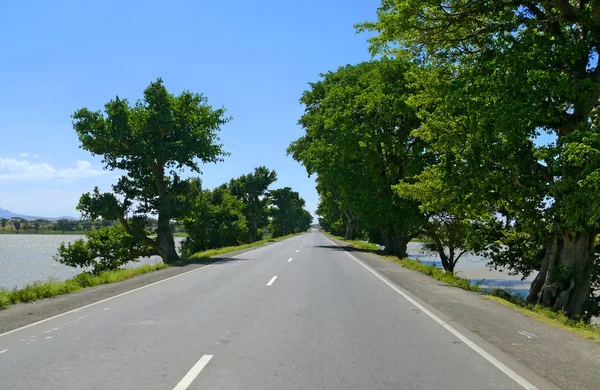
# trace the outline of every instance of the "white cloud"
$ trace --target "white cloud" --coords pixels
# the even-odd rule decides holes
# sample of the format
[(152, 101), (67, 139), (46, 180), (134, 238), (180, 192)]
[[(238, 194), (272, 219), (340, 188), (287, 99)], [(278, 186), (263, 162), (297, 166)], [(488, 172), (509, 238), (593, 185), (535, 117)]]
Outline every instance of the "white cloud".
[(76, 167), (72, 168), (68, 168), (58, 169), (46, 163), (36, 163), (26, 160), (19, 160), (12, 158), (0, 158), (0, 182), (17, 181), (43, 181), (48, 180), (71, 181), (84, 178), (93, 177), (105, 174), (106, 171), (93, 169), (91, 163), (85, 160), (77, 161)]
[(37, 158), (38, 156), (38, 154), (22, 153), (21, 152), (20, 157), (28, 157)]

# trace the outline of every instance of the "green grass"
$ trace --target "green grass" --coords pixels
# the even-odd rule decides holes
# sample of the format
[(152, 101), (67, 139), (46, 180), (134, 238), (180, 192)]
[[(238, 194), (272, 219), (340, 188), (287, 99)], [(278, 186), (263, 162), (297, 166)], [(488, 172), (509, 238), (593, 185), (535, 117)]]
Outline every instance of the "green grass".
[(592, 340), (597, 343), (600, 343), (600, 326), (586, 323), (582, 321), (576, 321), (567, 317), (564, 312), (558, 312), (548, 308), (538, 305), (532, 305), (528, 304), (520, 297), (512, 295), (508, 292), (502, 289), (482, 290), (479, 284), (471, 284), (470, 280), (455, 275), (447, 272), (433, 265), (427, 265), (412, 259), (400, 259), (394, 256), (387, 256), (380, 253), (375, 245), (355, 240), (343, 240), (343, 237), (331, 236), (348, 243), (355, 248), (362, 249), (373, 252), (408, 269), (414, 270), (430, 276), (437, 280), (441, 281), (453, 286), (461, 288), (468, 291), (478, 292), (486, 294), (484, 298), (498, 302), (541, 322), (573, 333), (583, 338)]
[(27, 285), (20, 289), (6, 290), (8, 289), (0, 289), (0, 309), (4, 309), (13, 304), (25, 302), (30, 302), (45, 298), (71, 293), (86, 288), (109, 283), (113, 283), (129, 279), (135, 276), (161, 269), (168, 267), (162, 264), (148, 264), (136, 268), (128, 269), (122, 269), (104, 272), (96, 276), (86, 272), (81, 273), (70, 279), (63, 282), (56, 280), (51, 280), (44, 282), (35, 282)]
[[(6, 290), (8, 289), (0, 289), (0, 309), (4, 309), (13, 304), (36, 301), (40, 299), (71, 293), (85, 288), (97, 286), (103, 284), (119, 282), (133, 277), (139, 275), (169, 267), (163, 264), (148, 264), (136, 268), (126, 269), (122, 269), (104, 272), (96, 276), (86, 272), (81, 273), (70, 279), (63, 282), (56, 280), (49, 280), (45, 282), (35, 282), (27, 285), (20, 289)], [(183, 265), (191, 263), (197, 260), (204, 259), (221, 254), (263, 245), (268, 242), (273, 242), (280, 241), (294, 236), (298, 234), (290, 234), (290, 235), (279, 237), (274, 239), (268, 238), (252, 243), (215, 249), (196, 253), (188, 258), (184, 258), (178, 265)]]
[(393, 256), (384, 256), (388, 259), (408, 269), (414, 270), (430, 276), (435, 279), (446, 283), (453, 286), (461, 288), (468, 291), (481, 292), (480, 284), (471, 284), (469, 279), (463, 278), (432, 265), (427, 265), (412, 259), (399, 259)]

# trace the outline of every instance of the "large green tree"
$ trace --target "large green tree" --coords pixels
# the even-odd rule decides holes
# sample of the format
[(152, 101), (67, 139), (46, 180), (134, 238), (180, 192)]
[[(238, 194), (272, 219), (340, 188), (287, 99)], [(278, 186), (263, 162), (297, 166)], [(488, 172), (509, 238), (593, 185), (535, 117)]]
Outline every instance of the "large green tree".
[(385, 59), (341, 67), (337, 71), (323, 74), (321, 80), (310, 84), (310, 89), (303, 94), (301, 101), (305, 106), (305, 112), (299, 122), (307, 133), (289, 147), (288, 152), (305, 166), (309, 174), (317, 174), (319, 182), (344, 204), (344, 208), (352, 212), (351, 219), (358, 219), (368, 228), (378, 229), (386, 251), (405, 258), (408, 242), (419, 232), (424, 219), (415, 201), (399, 198), (390, 187), (401, 180), (420, 172), (423, 165), (423, 143), (410, 134), (420, 123), (414, 110), (406, 103), (412, 91), (405, 78), (412, 65), (405, 61)]
[[(124, 172), (110, 193), (100, 193), (98, 189), (91, 193), (83, 194), (77, 207), (84, 217), (94, 220), (100, 217), (109, 220), (118, 220), (126, 233), (133, 237), (135, 241), (151, 249), (162, 258), (165, 263), (171, 263), (179, 259), (169, 226), (170, 220), (182, 217), (188, 208), (186, 196), (189, 190), (189, 183), (181, 177), (184, 168), (200, 174), (200, 163), (219, 162), (225, 154), (216, 134), (228, 120), (224, 108), (214, 109), (209, 105), (205, 96), (185, 91), (176, 96), (168, 92), (160, 78), (146, 88), (142, 99), (131, 105), (128, 100), (117, 97), (106, 104), (103, 112), (82, 108), (73, 114), (73, 124), (81, 143), (81, 147), (95, 155), (101, 155), (106, 169)], [(146, 228), (146, 217), (150, 214), (157, 216), (156, 238), (152, 238)]]
[[(556, 1), (384, 0), (378, 11), (378, 21), (361, 24), (359, 30), (370, 30), (378, 33), (371, 40), (373, 53), (408, 55), (425, 70), (419, 76), (424, 92), (414, 100), (423, 110), (424, 125), (418, 132), (437, 152), (446, 183), (462, 193), (466, 207), (476, 210), (486, 209), (502, 214), (503, 227), (499, 232), (499, 245), (492, 252), (494, 260), (520, 270), (539, 270), (527, 300), (563, 310), (571, 317), (584, 314), (589, 306), (596, 259), (594, 241), (600, 227), (600, 140), (598, 106), (600, 95), (600, 68), (598, 61), (600, 38), (600, 1)], [(545, 133), (551, 142), (541, 144), (539, 137)]]
[(183, 221), (188, 236), (183, 245), (184, 253), (188, 255), (209, 249), (238, 245), (242, 242), (247, 240), (248, 232), (247, 221), (244, 213), (245, 207), (243, 201), (232, 193), (230, 188), (224, 184), (212, 190), (202, 189), (200, 179), (195, 179), (188, 195), (190, 199), (190, 209)]
[(269, 195), (271, 199), (270, 217), (271, 215), (270, 229), (274, 237), (279, 237), (285, 235), (309, 230), (313, 217), (305, 208), (305, 201), (300, 197), (298, 192), (293, 191), (289, 186), (283, 188), (270, 191)]
[(263, 229), (268, 226), (268, 204), (269, 200), (268, 193), (268, 187), (277, 180), (277, 176), (276, 172), (262, 166), (255, 168), (253, 173), (246, 174), (230, 181), (229, 186), (231, 193), (241, 199), (244, 205), (244, 214), (247, 222), (251, 241), (257, 241), (262, 237)]

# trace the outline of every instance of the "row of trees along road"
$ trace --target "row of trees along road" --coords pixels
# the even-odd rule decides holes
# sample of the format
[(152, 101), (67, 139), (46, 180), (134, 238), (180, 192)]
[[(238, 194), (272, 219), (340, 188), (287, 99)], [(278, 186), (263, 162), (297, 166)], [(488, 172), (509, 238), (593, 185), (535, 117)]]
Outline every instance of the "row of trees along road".
[(592, 1), (493, 1), (483, 2), (461, 1), (383, 0), (375, 21), (357, 25), (358, 31), (373, 32), (370, 49), (380, 59), (327, 72), (301, 96), (306, 109), (300, 121), (307, 134), (290, 145), (288, 152), (316, 176), (321, 200), (319, 210), (321, 225), (351, 237), (358, 234), (385, 245), (386, 252), (405, 257), (407, 242), (418, 235), (426, 235), (429, 246), (439, 251), (445, 269), (451, 272), (464, 250), (486, 255), (491, 265), (527, 275), (537, 270), (527, 301), (567, 312), (568, 316), (588, 319), (598, 314), (600, 281), (599, 246), (596, 239), (600, 226), (600, 134), (599, 129), (600, 67), (597, 60), (600, 43), (600, 3)]
[[(173, 221), (184, 225), (189, 235), (184, 246), (184, 253), (258, 240), (269, 223), (273, 226), (274, 236), (308, 230), (312, 219), (299, 195), (288, 188), (268, 192), (267, 188), (277, 179), (276, 173), (263, 167), (212, 190), (203, 189), (199, 178), (183, 178), (184, 172), (200, 174), (200, 163), (217, 163), (227, 155), (219, 141), (217, 133), (231, 118), (226, 117), (224, 108), (214, 109), (209, 105), (205, 96), (186, 91), (176, 96), (168, 93), (160, 78), (145, 90), (143, 99), (132, 105), (125, 99), (117, 97), (106, 104), (103, 112), (82, 108), (73, 114), (73, 124), (81, 142), (82, 148), (102, 157), (106, 169), (124, 172), (110, 192), (102, 193), (98, 188), (82, 195), (77, 208), (86, 220), (117, 220), (119, 224), (87, 232), (87, 240), (80, 239), (60, 246), (55, 260), (70, 266), (92, 267), (95, 273), (115, 268), (144, 256), (159, 255), (165, 264), (173, 264), (179, 260), (171, 230)], [(281, 190), (294, 198), (295, 204), (285, 204), (279, 201)], [(288, 216), (300, 214), (305, 218), (292, 217), (293, 223), (288, 223)]]

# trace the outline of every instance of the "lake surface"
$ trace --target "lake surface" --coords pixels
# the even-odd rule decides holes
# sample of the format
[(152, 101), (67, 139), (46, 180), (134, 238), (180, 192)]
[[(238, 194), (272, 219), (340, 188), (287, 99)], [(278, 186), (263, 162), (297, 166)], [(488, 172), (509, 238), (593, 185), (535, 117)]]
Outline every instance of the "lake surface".
[[(53, 259), (61, 242), (71, 242), (84, 236), (79, 235), (21, 234), (0, 234), (0, 287), (9, 289), (22, 287), (27, 284), (36, 281), (44, 281), (53, 278), (63, 281), (76, 275), (85, 269), (79, 268), (73, 268), (59, 263)], [(130, 263), (128, 267), (134, 267), (142, 264), (159, 263), (163, 261), (157, 256), (140, 259), (140, 263)], [(182, 239), (175, 238), (178, 247)]]
[[(501, 288), (525, 297), (528, 293), (531, 284), (538, 272), (534, 272), (523, 280), (523, 275), (509, 275), (508, 270), (499, 270), (489, 269), (486, 265), (488, 261), (486, 258), (469, 254), (464, 254), (459, 260), (455, 269), (455, 273), (468, 279), (473, 283), (480, 283), (483, 288)], [(420, 261), (426, 264), (435, 265), (441, 268), (441, 261), (438, 255), (423, 251), (422, 244), (418, 242), (410, 242), (407, 249), (409, 257)]]

